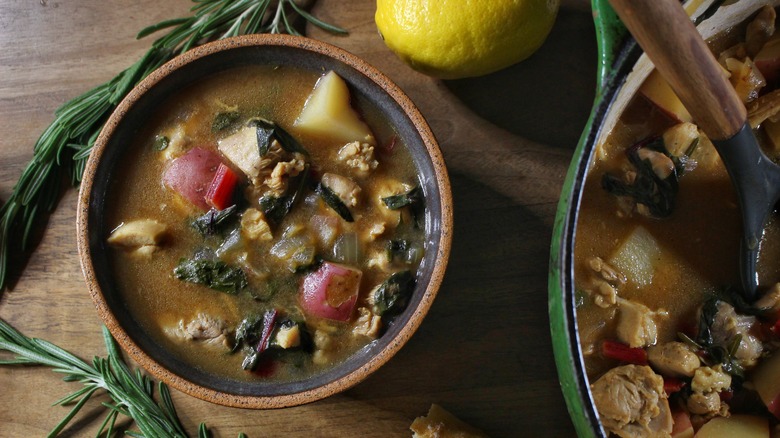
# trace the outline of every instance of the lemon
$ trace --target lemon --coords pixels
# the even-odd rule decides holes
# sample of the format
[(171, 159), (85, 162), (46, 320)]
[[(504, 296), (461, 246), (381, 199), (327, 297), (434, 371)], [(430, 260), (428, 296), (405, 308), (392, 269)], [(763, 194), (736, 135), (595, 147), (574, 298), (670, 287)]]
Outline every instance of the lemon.
[(426, 74), (444, 79), (451, 79), (484, 75), (501, 69), (525, 59), (535, 52), (542, 44), (552, 28), (559, 6), (559, 0), (378, 0), (375, 20), (379, 31), (388, 47), (413, 68)]

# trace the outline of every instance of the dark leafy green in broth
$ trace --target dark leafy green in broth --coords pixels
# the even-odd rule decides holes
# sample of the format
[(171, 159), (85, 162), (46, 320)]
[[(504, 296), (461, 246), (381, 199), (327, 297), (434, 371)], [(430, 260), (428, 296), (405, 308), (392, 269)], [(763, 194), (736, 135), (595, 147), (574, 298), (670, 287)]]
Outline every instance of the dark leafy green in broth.
[[(135, 139), (107, 198), (111, 266), (124, 304), (150, 337), (184, 361), (207, 372), (239, 380), (301, 380), (335, 366), (385, 332), (393, 317), (404, 309), (413, 290), (417, 269), (425, 249), (422, 228), (410, 225), (423, 220), (424, 203), (417, 173), (407, 149), (378, 111), (359, 96), (339, 94), (326, 87), (340, 78), (287, 67), (243, 67), (210, 77), (171, 97), (151, 116), (146, 127)], [(348, 109), (329, 115), (341, 119), (342, 132), (330, 132), (312, 115), (328, 114), (331, 100), (346, 99)], [(386, 199), (402, 199), (388, 207)]]

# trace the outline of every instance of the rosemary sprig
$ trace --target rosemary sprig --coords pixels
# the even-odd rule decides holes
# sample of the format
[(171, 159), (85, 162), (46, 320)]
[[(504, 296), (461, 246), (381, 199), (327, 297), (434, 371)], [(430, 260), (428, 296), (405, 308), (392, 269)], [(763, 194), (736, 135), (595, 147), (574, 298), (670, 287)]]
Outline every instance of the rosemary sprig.
[[(292, 25), (292, 16), (297, 14), (312, 24), (331, 32), (343, 34), (345, 30), (323, 22), (305, 11), (292, 0), (193, 0), (192, 16), (167, 20), (140, 30), (137, 39), (168, 28), (167, 33), (153, 42), (152, 46), (138, 61), (111, 80), (66, 103), (55, 112), (55, 119), (39, 138), (34, 146), (32, 159), (22, 173), (9, 198), (0, 208), (0, 292), (7, 287), (9, 254), (11, 247), (24, 251), (30, 248), (30, 235), (39, 219), (50, 213), (57, 204), (63, 179), (68, 174), (74, 186), (81, 181), (86, 160), (105, 121), (116, 106), (136, 84), (154, 70), (172, 58), (205, 41), (246, 34), (266, 32), (300, 34)], [(269, 9), (273, 5), (277, 6), (274, 14)]]
[[(72, 405), (70, 412), (53, 429), (48, 436), (53, 437), (60, 433), (94, 394), (105, 391), (114, 403), (102, 403), (109, 411), (96, 436), (113, 436), (117, 418), (121, 414), (134, 420), (141, 433), (126, 430), (127, 435), (151, 438), (189, 437), (179, 420), (166, 385), (159, 382), (157, 401), (154, 395), (154, 382), (138, 370), (132, 372), (124, 361), (118, 346), (104, 326), (103, 333), (107, 354), (106, 358), (95, 357), (90, 364), (59, 347), (44, 340), (26, 337), (0, 318), (0, 350), (12, 353), (14, 357), (0, 360), (0, 365), (41, 365), (51, 367), (52, 371), (64, 374), (64, 381), (82, 383), (83, 387), (53, 404), (58, 405)], [(204, 423), (200, 423), (198, 437), (205, 438), (211, 436)]]

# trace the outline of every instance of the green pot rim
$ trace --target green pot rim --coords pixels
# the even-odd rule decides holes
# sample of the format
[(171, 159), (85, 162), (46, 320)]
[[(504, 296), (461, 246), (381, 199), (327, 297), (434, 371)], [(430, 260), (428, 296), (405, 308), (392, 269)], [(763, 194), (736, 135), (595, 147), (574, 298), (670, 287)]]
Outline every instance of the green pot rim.
[(548, 303), (554, 354), (561, 388), (566, 402), (570, 417), (579, 437), (607, 437), (600, 423), (589, 390), (589, 385), (580, 348), (575, 307), (575, 291), (573, 279), (573, 259), (576, 225), (584, 180), (596, 142), (600, 135), (602, 123), (625, 79), (642, 52), (621, 22), (607, 0), (591, 0), (598, 47), (597, 91), (591, 113), (576, 148), (564, 182), (554, 223), (549, 270), (549, 292)]

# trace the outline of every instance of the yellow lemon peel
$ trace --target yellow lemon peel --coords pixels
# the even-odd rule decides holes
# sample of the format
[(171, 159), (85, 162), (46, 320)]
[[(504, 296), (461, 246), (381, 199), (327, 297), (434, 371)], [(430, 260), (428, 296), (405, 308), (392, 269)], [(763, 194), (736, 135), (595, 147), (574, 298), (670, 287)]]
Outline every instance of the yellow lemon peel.
[(444, 79), (452, 79), (485, 75), (509, 66), (527, 58), (541, 46), (553, 26), (559, 6), (559, 0), (378, 0), (375, 20), (379, 31), (387, 46), (412, 68), (428, 75)]

